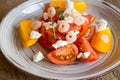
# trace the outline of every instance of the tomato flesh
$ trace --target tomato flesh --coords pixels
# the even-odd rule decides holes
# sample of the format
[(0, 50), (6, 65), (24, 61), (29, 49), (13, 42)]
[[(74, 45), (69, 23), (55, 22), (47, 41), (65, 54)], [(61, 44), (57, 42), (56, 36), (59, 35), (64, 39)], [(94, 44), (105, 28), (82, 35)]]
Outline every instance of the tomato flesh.
[(81, 28), (81, 32), (79, 33), (77, 38), (79, 39), (85, 35), (88, 29), (88, 25), (86, 21), (82, 26)]
[(73, 30), (74, 31), (81, 31), (81, 26), (78, 26), (73, 23), (71, 24), (70, 25), (69, 31)]
[(41, 38), (40, 37), (38, 41), (41, 46), (47, 50), (50, 51), (54, 50), (54, 48), (53, 48), (51, 43), (48, 42), (48, 40), (42, 37)]
[(78, 49), (76, 45), (72, 44), (68, 44), (70, 45), (67, 45), (58, 49), (55, 50), (49, 53), (48, 54), (47, 56), (50, 61), (56, 64), (63, 65), (70, 64), (77, 59), (76, 58), (76, 57), (78, 53)]
[(84, 16), (88, 19), (88, 24), (90, 25), (91, 24), (96, 20), (96, 16), (92, 16), (91, 14), (88, 14)]
[(88, 14), (84, 16), (88, 19), (88, 24), (90, 24), (90, 20), (92, 16), (90, 15), (92, 14)]
[(88, 30), (85, 35), (84, 37), (89, 41), (91, 41), (91, 40), (93, 37), (96, 31), (96, 27), (94, 26), (89, 26)]
[(78, 47), (80, 50), (81, 53), (82, 51), (84, 55), (84, 52), (90, 52), (90, 56), (87, 58), (82, 58), (82, 57), (78, 59), (79, 61), (86, 62), (90, 62), (94, 61), (98, 59), (98, 55), (97, 54), (91, 46), (89, 42), (84, 38), (81, 38), (79, 41), (79, 43), (77, 43)]

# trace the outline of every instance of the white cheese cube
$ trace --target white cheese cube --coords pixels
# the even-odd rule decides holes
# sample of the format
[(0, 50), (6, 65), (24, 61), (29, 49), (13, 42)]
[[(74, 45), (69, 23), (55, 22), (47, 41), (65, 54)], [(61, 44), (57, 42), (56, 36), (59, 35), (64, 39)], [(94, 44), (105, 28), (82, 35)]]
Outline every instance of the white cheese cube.
[(90, 56), (90, 52), (84, 52), (82, 56), (82, 58), (88, 58)]
[(44, 56), (40, 51), (34, 55), (33, 58), (33, 62), (38, 62), (42, 60), (43, 58), (44, 60)]
[(59, 40), (54, 44), (52, 46), (56, 49), (63, 46), (67, 45), (69, 43), (67, 41)]
[(70, 16), (66, 17), (65, 16), (64, 20), (69, 23), (73, 23), (73, 18)]
[(54, 22), (54, 25), (53, 22), (47, 22), (43, 24), (46, 30), (48, 30), (50, 28), (55, 28), (57, 24), (57, 23)]
[(83, 54), (81, 51), (77, 56), (77, 59), (81, 58)]
[(41, 37), (42, 33), (41, 35), (40, 33), (36, 31), (32, 31), (30, 34), (30, 38), (32, 39)]
[(108, 24), (108, 22), (106, 20), (102, 19), (98, 21), (97, 24), (98, 28), (97, 32), (99, 32), (105, 30)]
[(75, 33), (76, 35), (80, 33), (80, 31), (75, 31)]

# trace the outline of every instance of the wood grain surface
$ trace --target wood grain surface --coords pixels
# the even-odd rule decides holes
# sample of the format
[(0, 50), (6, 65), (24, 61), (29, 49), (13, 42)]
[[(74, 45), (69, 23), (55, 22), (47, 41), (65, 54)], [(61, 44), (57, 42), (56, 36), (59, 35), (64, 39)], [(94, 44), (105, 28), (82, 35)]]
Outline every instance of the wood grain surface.
[[(21, 71), (9, 63), (9, 61), (7, 61), (7, 60), (4, 56), (0, 50), (0, 80), (45, 80), (47, 79), (39, 78), (35, 77), (25, 72)], [(23, 2), (27, 0), (0, 0), (0, 22), (4, 16), (12, 9)], [(97, 78), (91, 79), (89, 80), (120, 80), (120, 66), (111, 72), (107, 74)], [(108, 1), (110, 3), (111, 3), (120, 8), (120, 0), (105, 0)]]

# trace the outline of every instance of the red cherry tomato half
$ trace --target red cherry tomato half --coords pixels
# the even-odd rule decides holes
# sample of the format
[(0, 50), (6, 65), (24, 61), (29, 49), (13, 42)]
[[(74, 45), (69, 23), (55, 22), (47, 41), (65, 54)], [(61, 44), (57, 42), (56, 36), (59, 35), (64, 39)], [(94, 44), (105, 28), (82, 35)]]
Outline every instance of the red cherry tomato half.
[(63, 65), (70, 64), (77, 59), (76, 58), (76, 57), (78, 53), (78, 49), (76, 45), (72, 44), (68, 44), (70, 45), (67, 45), (58, 49), (55, 50), (49, 53), (48, 54), (47, 56), (50, 61), (56, 64)]
[(98, 59), (98, 55), (97, 54), (93, 49), (90, 44), (85, 38), (81, 38), (77, 44), (78, 44), (78, 48), (79, 48), (81, 53), (82, 51), (84, 55), (84, 52), (90, 52), (90, 56), (87, 58), (82, 58), (82, 57), (78, 59), (79, 61), (86, 62), (90, 62), (94, 61)]

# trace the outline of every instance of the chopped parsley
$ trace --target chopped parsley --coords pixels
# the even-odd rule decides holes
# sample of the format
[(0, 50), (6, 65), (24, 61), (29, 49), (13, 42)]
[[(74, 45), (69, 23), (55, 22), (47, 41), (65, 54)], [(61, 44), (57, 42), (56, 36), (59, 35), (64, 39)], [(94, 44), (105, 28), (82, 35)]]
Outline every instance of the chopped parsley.
[(59, 13), (59, 17), (60, 19), (64, 19), (64, 14), (63, 16), (64, 12), (65, 11), (60, 11), (60, 7), (58, 6), (56, 7), (55, 8), (58, 13)]
[(56, 31), (54, 27), (55, 22), (52, 22), (51, 26), (52, 26), (53, 35), (53, 39), (56, 40)]
[(63, 16), (64, 12), (65, 11), (61, 11), (59, 17), (60, 19), (64, 19), (64, 14)]
[(53, 23), (49, 25), (54, 26), (55, 22), (52, 22)]
[(60, 12), (60, 8), (61, 7), (57, 6), (55, 8), (58, 13)]

